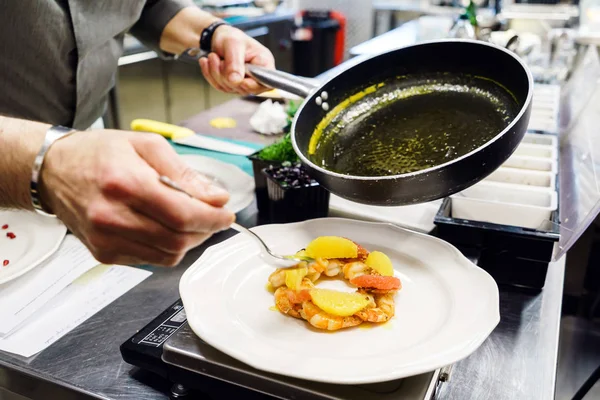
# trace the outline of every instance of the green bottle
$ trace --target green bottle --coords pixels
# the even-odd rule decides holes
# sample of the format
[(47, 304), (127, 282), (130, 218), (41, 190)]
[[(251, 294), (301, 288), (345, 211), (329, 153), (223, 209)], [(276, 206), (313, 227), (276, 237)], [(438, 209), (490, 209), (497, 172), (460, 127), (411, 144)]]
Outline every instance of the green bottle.
[(470, 22), (473, 27), (477, 27), (476, 8), (475, 3), (471, 0), (470, 0), (469, 4), (466, 9), (464, 14)]

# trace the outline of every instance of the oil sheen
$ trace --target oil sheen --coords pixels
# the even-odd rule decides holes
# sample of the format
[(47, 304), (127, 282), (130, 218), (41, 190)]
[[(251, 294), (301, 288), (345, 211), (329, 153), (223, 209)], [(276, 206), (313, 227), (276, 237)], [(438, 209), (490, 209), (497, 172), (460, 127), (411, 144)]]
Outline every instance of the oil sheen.
[(405, 77), (394, 82), (383, 85), (340, 110), (334, 110), (336, 114), (327, 116), (328, 124), (320, 132), (315, 131), (313, 135), (312, 161), (331, 171), (356, 176), (387, 176), (413, 172), (445, 163), (477, 149), (504, 130), (517, 113), (518, 105), (511, 93), (499, 85), (487, 79), (470, 76), (444, 76), (417, 80)]

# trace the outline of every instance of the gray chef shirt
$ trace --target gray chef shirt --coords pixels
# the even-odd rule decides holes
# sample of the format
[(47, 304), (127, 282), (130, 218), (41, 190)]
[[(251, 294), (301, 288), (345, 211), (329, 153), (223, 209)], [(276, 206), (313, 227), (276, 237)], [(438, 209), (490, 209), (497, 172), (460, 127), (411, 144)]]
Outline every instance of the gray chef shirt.
[(128, 31), (149, 47), (160, 52), (158, 45), (163, 28), (176, 13), (185, 7), (194, 5), (193, 0), (0, 0), (0, 115), (9, 116), (84, 129), (88, 127), (103, 114), (108, 93), (114, 85), (118, 60), (122, 53), (124, 32)]

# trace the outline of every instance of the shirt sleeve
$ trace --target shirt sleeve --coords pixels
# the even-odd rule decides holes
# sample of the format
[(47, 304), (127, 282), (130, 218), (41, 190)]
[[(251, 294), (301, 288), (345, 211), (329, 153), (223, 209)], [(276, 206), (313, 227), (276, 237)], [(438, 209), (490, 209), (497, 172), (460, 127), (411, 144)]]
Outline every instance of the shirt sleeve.
[(156, 51), (162, 57), (167, 58), (171, 55), (159, 49), (160, 38), (165, 27), (168, 23), (181, 9), (192, 6), (196, 6), (193, 0), (147, 0), (139, 19), (130, 29), (130, 33), (133, 35), (145, 45)]

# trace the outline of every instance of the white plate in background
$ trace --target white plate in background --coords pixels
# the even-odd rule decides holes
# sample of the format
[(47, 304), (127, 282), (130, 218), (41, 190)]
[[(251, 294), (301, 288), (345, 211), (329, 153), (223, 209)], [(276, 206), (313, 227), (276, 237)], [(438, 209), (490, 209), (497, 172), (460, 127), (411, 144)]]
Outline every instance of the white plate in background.
[[(13, 280), (39, 265), (54, 253), (59, 247), (67, 231), (65, 226), (59, 219), (47, 217), (28, 211), (0, 211), (0, 227), (8, 224), (8, 229), (0, 229), (0, 285)], [(8, 232), (14, 233), (14, 240), (6, 236)], [(9, 261), (8, 266), (3, 266), (4, 259)]]
[(220, 186), (226, 189), (230, 195), (230, 199), (225, 207), (234, 213), (238, 213), (251, 204), (254, 198), (254, 190), (255, 188), (254, 179), (235, 165), (227, 163), (208, 157), (197, 155), (181, 155), (185, 162), (192, 168), (213, 180)]

